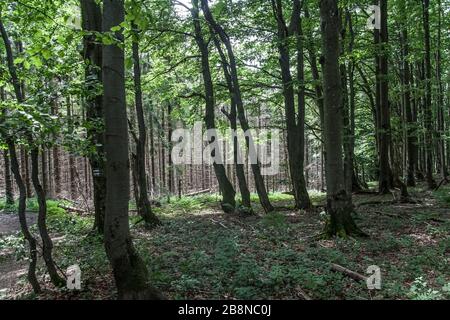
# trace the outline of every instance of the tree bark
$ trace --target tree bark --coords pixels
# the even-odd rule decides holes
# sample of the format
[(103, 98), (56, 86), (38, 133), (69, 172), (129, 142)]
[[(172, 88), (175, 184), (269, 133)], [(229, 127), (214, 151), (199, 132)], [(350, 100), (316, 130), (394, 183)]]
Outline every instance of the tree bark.
[(407, 152), (407, 177), (406, 181), (407, 185), (413, 187), (416, 185), (415, 180), (415, 163), (416, 165), (415, 156), (415, 150), (417, 142), (415, 123), (413, 119), (413, 111), (411, 105), (411, 87), (410, 82), (411, 74), (408, 61), (409, 49), (406, 9), (405, 0), (400, 0), (400, 12), (403, 12), (402, 19), (402, 27), (401, 38), (402, 46), (403, 68), (403, 77), (402, 77), (404, 89), (403, 90), (403, 96), (406, 116)]
[[(301, 209), (310, 209), (312, 205), (306, 187), (304, 172), (305, 125), (305, 90), (304, 77), (303, 36), (300, 17), (301, 7), (300, 1), (294, 0), (291, 21), (289, 27), (286, 25), (283, 14), (282, 1), (272, 1), (272, 5), (277, 22), (278, 30), (278, 44), (279, 60), (282, 77), (284, 102), (285, 108), (285, 119), (287, 130), (287, 142), (290, 174), (292, 183), (296, 208)], [(297, 80), (298, 84), (297, 95), (297, 114), (295, 108), (295, 98), (293, 80), (290, 69), (289, 39), (291, 35), (295, 35), (297, 54)]]
[[(95, 217), (94, 226), (99, 234), (103, 234), (104, 230), (106, 189), (105, 162), (103, 116), (104, 111), (102, 94), (93, 94), (102, 83), (102, 50), (101, 45), (97, 43), (96, 36), (92, 34), (84, 35), (83, 43), (84, 47), (83, 57), (85, 61), (85, 84), (86, 88), (90, 93), (85, 100), (86, 114), (87, 121), (92, 123), (88, 131), (88, 138), (95, 151), (88, 155), (91, 168), (93, 184), (93, 190)], [(101, 28), (102, 20), (100, 7), (95, 0), (81, 0), (82, 24), (83, 30), (90, 32), (101, 32)]]
[[(229, 37), (224, 30), (215, 20), (209, 9), (207, 0), (201, 0), (203, 11), (206, 19), (214, 31), (219, 37), (225, 46), (229, 61), (230, 73), (233, 85), (235, 102), (236, 102), (238, 118), (242, 129), (246, 135), (250, 133), (250, 127), (247, 120), (244, 107), (237, 71), (237, 65), (235, 57)], [(250, 155), (255, 155), (255, 159), (251, 160), (251, 167), (257, 192), (259, 197), (260, 202), (265, 212), (272, 212), (274, 209), (270, 202), (261, 172), (260, 163), (257, 154), (256, 149), (251, 137), (246, 136), (246, 144)]]
[[(32, 171), (31, 175), (39, 206), (38, 223), (39, 232), (43, 243), (43, 257), (52, 282), (56, 286), (61, 286), (64, 282), (57, 272), (52, 257), (52, 242), (48, 234), (46, 224), (46, 215), (47, 211), (45, 193), (39, 181), (39, 150), (33, 140), (31, 133), (26, 128), (26, 137), (31, 149), (31, 155)], [(14, 59), (9, 38), (0, 16), (0, 30), (7, 53), (8, 68), (13, 86), (17, 102), (21, 105), (24, 101), (23, 93), (14, 63)], [(11, 160), (15, 162), (15, 151), (14, 144), (11, 139), (9, 144)], [(16, 181), (20, 184), (20, 174), (15, 171)], [(34, 245), (29, 238), (30, 248)], [(22, 207), (23, 212), (22, 215), (24, 215), (25, 207)], [(19, 164), (13, 163), (14, 168)]]
[(4, 166), (4, 170), (5, 190), (5, 202), (7, 207), (15, 205), (14, 204), (14, 195), (12, 182), (11, 177), (10, 158), (7, 150), (3, 151)]
[(362, 231), (357, 227), (351, 215), (353, 209), (351, 197), (346, 191), (345, 187), (343, 161), (342, 155), (343, 149), (342, 140), (343, 126), (342, 121), (336, 121), (336, 119), (342, 119), (342, 89), (338, 58), (340, 50), (339, 35), (339, 16), (337, 0), (320, 0), (320, 6), (323, 59), (323, 82), (324, 94), (325, 146), (327, 154), (326, 169), (327, 199), (327, 210), (330, 218), (325, 228), (325, 233), (326, 237), (333, 236), (346, 237), (350, 235), (364, 235)]
[[(221, 60), (222, 67), (226, 81), (230, 96), (231, 107), (229, 113), (224, 110), (221, 111), (226, 115), (230, 122), (231, 130), (236, 133), (237, 131), (237, 107), (234, 94), (234, 89), (231, 76), (229, 69), (229, 65), (225, 54), (222, 49), (221, 45), (216, 35), (213, 35), (215, 45), (219, 53)], [(251, 212), (253, 211), (251, 205), (250, 191), (249, 191), (245, 174), (244, 167), (242, 160), (242, 156), (240, 153), (240, 149), (237, 136), (233, 136), (233, 155), (237, 178), (242, 200), (242, 206)]]
[[(381, 52), (378, 57), (379, 67), (379, 75), (377, 75), (380, 99), (379, 102), (379, 135), (380, 139), (379, 144), (379, 194), (389, 194), (392, 187), (392, 174), (389, 162), (389, 146), (391, 142), (390, 109), (388, 87), (388, 37), (387, 14), (387, 0), (380, 0), (381, 22), (381, 28), (379, 32), (379, 49)], [(374, 33), (378, 33), (376, 29)]]
[(17, 157), (16, 149), (13, 141), (10, 137), (7, 141), (11, 162), (11, 169), (15, 178), (19, 190), (18, 213), (20, 226), (23, 234), (29, 245), (29, 253), (30, 261), (27, 276), (27, 278), (36, 294), (40, 293), (41, 289), (38, 281), (36, 276), (37, 254), (37, 242), (29, 230), (27, 223), (26, 216), (26, 187), (20, 173), (19, 163)]
[[(199, 18), (199, 9), (198, 0), (192, 0), (193, 7), (191, 11), (192, 15), (193, 23), (195, 34), (195, 39), (200, 51), (201, 55), (202, 74), (205, 88), (205, 100), (206, 104), (205, 113), (205, 122), (207, 130), (216, 131), (214, 108), (215, 108), (215, 102), (214, 91), (210, 68), (208, 46), (204, 39)], [(213, 166), (214, 170), (219, 186), (220, 191), (223, 197), (222, 208), (225, 212), (234, 212), (236, 204), (235, 199), (235, 191), (231, 183), (226, 175), (226, 171), (224, 165), (214, 161)], [(216, 149), (216, 157), (220, 158), (220, 155), (217, 155), (220, 151)], [(210, 138), (210, 143), (213, 142)]]
[(429, 6), (429, 0), (422, 0), (423, 8), (424, 45), (425, 47), (425, 102), (424, 109), (425, 135), (425, 139), (426, 167), (426, 178), (429, 190), (436, 188), (436, 183), (433, 177), (433, 134), (432, 111), (432, 90), (431, 63), (430, 40)]
[(147, 134), (145, 124), (143, 105), (141, 81), (141, 71), (139, 59), (139, 39), (137, 27), (133, 25), (133, 30), (135, 38), (132, 45), (134, 68), (134, 81), (135, 101), (135, 105), (138, 127), (138, 135), (136, 143), (136, 166), (137, 182), (139, 186), (138, 203), (137, 201), (138, 212), (142, 217), (147, 227), (150, 228), (161, 224), (161, 223), (157, 216), (152, 211), (150, 202), (148, 197), (148, 193), (146, 177), (146, 170), (145, 166), (146, 162), (145, 153), (147, 141)]
[[(130, 191), (130, 177), (129, 169), (127, 117), (125, 87), (124, 51), (119, 44), (123, 44), (124, 40), (122, 32), (115, 32), (115, 38), (119, 43), (103, 46), (102, 70), (104, 89), (104, 113), (106, 130), (105, 141), (107, 189), (104, 239), (106, 252), (112, 267), (119, 299), (159, 299), (163, 296), (148, 283), (148, 272), (144, 263), (135, 250), (132, 241), (129, 228), (129, 214), (128, 210)], [(124, 0), (103, 0), (103, 7), (102, 32), (111, 32), (111, 28), (118, 26), (125, 20)]]

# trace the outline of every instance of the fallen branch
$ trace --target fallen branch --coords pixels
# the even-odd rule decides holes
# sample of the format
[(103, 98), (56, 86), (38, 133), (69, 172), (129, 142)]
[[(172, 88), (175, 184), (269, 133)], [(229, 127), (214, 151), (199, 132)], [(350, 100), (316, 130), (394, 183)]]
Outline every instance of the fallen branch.
[(63, 209), (69, 212), (73, 212), (81, 214), (86, 214), (87, 212), (87, 211), (80, 209), (72, 207), (70, 207), (59, 204), (58, 207)]
[(312, 298), (307, 294), (299, 287), (296, 287), (297, 294), (305, 300), (312, 300)]
[(229, 228), (220, 222), (213, 219), (210, 219), (213, 223), (218, 224), (221, 226), (226, 229), (230, 229)]
[(331, 265), (331, 269), (334, 271), (340, 272), (355, 280), (360, 281), (366, 281), (367, 279), (367, 277), (351, 270), (337, 264), (333, 263)]
[(394, 218), (403, 218), (405, 217), (397, 214), (393, 214), (379, 211), (375, 211), (376, 214), (382, 215)]
[(189, 197), (196, 196), (202, 194), (208, 193), (212, 190), (208, 189), (204, 189), (206, 190), (202, 190), (190, 193), (184, 195), (185, 197)]

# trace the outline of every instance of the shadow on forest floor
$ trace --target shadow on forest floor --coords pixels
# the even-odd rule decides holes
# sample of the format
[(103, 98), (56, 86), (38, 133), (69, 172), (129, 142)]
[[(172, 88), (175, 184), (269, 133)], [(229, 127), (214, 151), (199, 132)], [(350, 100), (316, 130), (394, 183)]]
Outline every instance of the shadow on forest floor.
[[(324, 227), (324, 216), (319, 209), (309, 212), (288, 210), (292, 203), (290, 196), (278, 194), (272, 196), (273, 204), (284, 209), (268, 215), (258, 214), (251, 216), (229, 215), (221, 213), (214, 195), (174, 201), (156, 210), (163, 222), (163, 226), (151, 231), (144, 230), (135, 217), (131, 218), (132, 231), (137, 248), (148, 266), (152, 282), (172, 299), (303, 299), (307, 296), (313, 299), (439, 299), (450, 298), (450, 208), (450, 186), (433, 193), (419, 187), (409, 191), (417, 203), (392, 203), (393, 196), (355, 195), (354, 202), (357, 209), (356, 223), (370, 235), (370, 239), (326, 240), (317, 241), (313, 239)], [(101, 238), (89, 233), (92, 226), (91, 218), (58, 213), (49, 217), (49, 225), (53, 236), (58, 238), (55, 244), (55, 259), (62, 269), (77, 263), (82, 269), (82, 292), (57, 291), (51, 288), (46, 278), (41, 278), (47, 285), (47, 291), (37, 298), (44, 299), (68, 299), (111, 298), (115, 296), (111, 272), (105, 256)], [(356, 281), (331, 269), (332, 262), (364, 275), (369, 265), (380, 266), (382, 286), (381, 290), (368, 290), (365, 283)], [(33, 298), (30, 288), (23, 278), (7, 292), (5, 298)], [(3, 240), (0, 243), (0, 250), (17, 246), (17, 251), (25, 253), (23, 245)], [(316, 193), (313, 198), (316, 205), (323, 202), (324, 196)]]

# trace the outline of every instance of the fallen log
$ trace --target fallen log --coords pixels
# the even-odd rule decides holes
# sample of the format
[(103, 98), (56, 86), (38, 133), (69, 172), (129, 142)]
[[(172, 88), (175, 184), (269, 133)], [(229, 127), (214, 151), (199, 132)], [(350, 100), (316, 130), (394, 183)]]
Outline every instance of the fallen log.
[(208, 193), (212, 190), (208, 189), (205, 189), (203, 190), (202, 190), (186, 194), (184, 194), (184, 196), (189, 197), (195, 196), (203, 194)]
[(63, 209), (69, 212), (73, 212), (81, 214), (86, 214), (87, 212), (87, 211), (80, 209), (72, 207), (66, 206), (59, 204), (58, 207)]
[(340, 272), (355, 280), (360, 281), (366, 281), (367, 279), (367, 277), (351, 270), (337, 264), (333, 263), (331, 265), (331, 269), (334, 271)]

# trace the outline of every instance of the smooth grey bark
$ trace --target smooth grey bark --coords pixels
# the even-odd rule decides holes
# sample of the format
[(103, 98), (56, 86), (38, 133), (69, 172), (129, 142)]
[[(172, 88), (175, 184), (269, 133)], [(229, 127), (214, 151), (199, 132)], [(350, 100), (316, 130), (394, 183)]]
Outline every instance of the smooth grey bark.
[[(119, 299), (162, 299), (161, 293), (149, 284), (148, 269), (135, 250), (132, 241), (129, 228), (129, 214), (128, 209), (130, 193), (130, 165), (128, 153), (128, 132), (125, 87), (125, 76), (124, 51), (122, 47), (124, 40), (122, 31), (114, 32), (117, 43), (103, 46), (102, 71), (104, 90), (103, 94), (105, 126), (106, 173), (107, 181), (106, 208), (104, 237), (105, 249), (113, 270)], [(125, 20), (124, 0), (103, 0), (102, 32), (111, 32), (111, 28), (118, 26)]]

